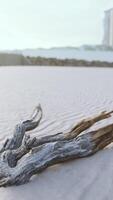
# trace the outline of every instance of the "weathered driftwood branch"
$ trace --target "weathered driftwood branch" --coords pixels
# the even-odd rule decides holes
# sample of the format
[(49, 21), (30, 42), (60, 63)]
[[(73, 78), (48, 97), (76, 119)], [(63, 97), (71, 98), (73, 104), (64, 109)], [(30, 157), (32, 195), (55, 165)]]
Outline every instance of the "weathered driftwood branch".
[(67, 160), (89, 156), (104, 148), (113, 141), (113, 124), (103, 127), (95, 131), (89, 132), (85, 134), (80, 134), (89, 128), (94, 124), (99, 121), (103, 120), (110, 117), (113, 111), (109, 112), (103, 112), (95, 117), (83, 120), (75, 126), (73, 128), (70, 132), (66, 133), (59, 133), (55, 135), (38, 138), (32, 138), (28, 136), (26, 132), (35, 129), (39, 124), (42, 118), (42, 109), (40, 104), (36, 109), (32, 116), (30, 120), (27, 120), (16, 126), (14, 133), (11, 139), (7, 139), (2, 148), (0, 152), (0, 186), (6, 186), (23, 184), (29, 181), (32, 176), (40, 172), (46, 168), (57, 163), (63, 162)]

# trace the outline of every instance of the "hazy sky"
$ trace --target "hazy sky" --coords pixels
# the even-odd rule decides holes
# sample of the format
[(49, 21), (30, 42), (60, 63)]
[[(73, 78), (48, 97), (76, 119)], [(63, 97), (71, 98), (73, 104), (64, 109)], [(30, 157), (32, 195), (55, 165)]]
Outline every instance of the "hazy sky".
[(0, 0), (0, 49), (31, 48), (43, 47), (62, 46), (75, 46), (83, 44), (96, 44), (101, 43), (102, 39), (103, 31), (103, 24), (104, 10), (108, 9), (113, 7), (113, 0)]

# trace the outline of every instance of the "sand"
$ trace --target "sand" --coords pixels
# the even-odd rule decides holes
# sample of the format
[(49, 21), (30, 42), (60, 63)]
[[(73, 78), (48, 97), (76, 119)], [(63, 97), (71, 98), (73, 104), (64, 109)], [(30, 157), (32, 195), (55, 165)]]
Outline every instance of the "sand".
[(74, 161), (52, 167), (48, 169), (42, 173), (33, 178), (28, 184), (16, 187), (0, 188), (0, 200), (34, 200), (38, 199), (43, 200), (64, 200), (62, 199), (69, 200), (75, 200), (73, 199), (80, 200), (111, 200), (113, 196), (112, 190), (113, 186), (113, 149), (106, 149), (91, 157)]
[[(88, 117), (96, 114), (104, 110), (109, 110), (113, 109), (113, 69), (97, 69), (81, 68), (77, 69), (69, 68), (67, 69), (63, 68), (59, 69), (55, 68), (24, 68), (5, 67), (0, 69), (0, 143), (2, 143), (6, 138), (11, 136), (14, 126), (21, 120), (26, 119), (30, 114), (35, 105), (40, 102), (42, 104), (44, 115), (43, 119), (39, 127), (31, 134), (37, 136), (49, 134), (54, 134), (61, 131), (66, 131), (72, 127), (77, 122), (85, 117)], [(35, 177), (27, 184), (22, 186), (5, 188), (0, 188), (0, 200), (113, 200), (113, 150), (111, 147), (110, 149), (106, 149), (88, 158), (80, 159), (52, 167), (39, 174)], [(93, 127), (93, 129), (106, 124), (113, 123), (113, 117)]]

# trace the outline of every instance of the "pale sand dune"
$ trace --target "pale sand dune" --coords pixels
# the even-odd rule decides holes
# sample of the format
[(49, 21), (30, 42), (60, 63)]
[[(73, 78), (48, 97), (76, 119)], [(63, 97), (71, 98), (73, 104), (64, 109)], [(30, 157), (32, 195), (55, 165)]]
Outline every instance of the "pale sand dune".
[[(81, 68), (77, 69), (69, 68), (68, 69), (62, 68), (61, 69), (55, 68), (24, 68), (10, 68), (5, 67), (0, 69), (0, 139), (2, 144), (4, 139), (11, 136), (14, 127), (20, 120), (27, 119), (35, 105), (40, 102), (42, 105), (44, 113), (44, 117), (39, 127), (31, 134), (38, 137), (47, 134), (53, 134), (70, 129), (74, 124), (82, 119), (99, 113), (104, 110), (113, 110), (113, 69), (98, 69)], [(77, 160), (53, 167), (48, 169), (34, 178), (31, 182), (23, 186), (4, 188), (0, 188), (0, 200), (113, 200), (113, 149), (107, 149), (100, 152), (91, 157)], [(113, 118), (104, 121), (92, 127), (92, 130), (99, 126), (102, 126), (113, 122)]]
[(16, 187), (2, 188), (0, 190), (0, 200), (34, 200), (38, 199), (43, 200), (64, 200), (62, 199), (69, 200), (111, 200), (113, 196), (113, 149), (107, 149), (98, 153), (91, 157), (83, 159), (76, 160), (47, 169), (46, 171), (40, 174), (29, 183), (25, 185)]

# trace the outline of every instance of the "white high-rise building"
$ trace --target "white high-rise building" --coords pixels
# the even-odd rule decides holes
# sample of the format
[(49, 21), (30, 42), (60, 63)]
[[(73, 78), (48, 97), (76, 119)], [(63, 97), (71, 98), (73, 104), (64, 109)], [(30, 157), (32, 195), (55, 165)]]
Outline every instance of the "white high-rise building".
[(110, 9), (105, 11), (104, 26), (104, 32), (103, 45), (113, 47), (113, 8)]

